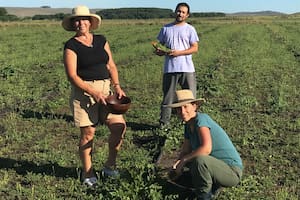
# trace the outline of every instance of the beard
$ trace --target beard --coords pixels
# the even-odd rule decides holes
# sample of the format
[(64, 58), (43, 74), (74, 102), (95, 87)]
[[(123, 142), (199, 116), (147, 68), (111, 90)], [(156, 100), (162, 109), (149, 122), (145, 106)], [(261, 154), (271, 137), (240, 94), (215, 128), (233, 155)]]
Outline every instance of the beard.
[(185, 17), (177, 16), (176, 15), (175, 21), (178, 23), (184, 22), (186, 18)]
[(176, 17), (176, 22), (182, 22), (183, 21), (181, 17)]

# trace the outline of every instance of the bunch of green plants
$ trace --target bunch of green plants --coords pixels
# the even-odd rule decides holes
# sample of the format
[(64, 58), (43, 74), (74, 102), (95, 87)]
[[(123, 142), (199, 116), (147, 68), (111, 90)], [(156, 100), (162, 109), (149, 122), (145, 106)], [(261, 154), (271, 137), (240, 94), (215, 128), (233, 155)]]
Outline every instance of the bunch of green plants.
[[(79, 199), (179, 199), (179, 191), (170, 189), (155, 162), (158, 152), (163, 151), (171, 163), (173, 154), (180, 148), (183, 137), (182, 124), (176, 116), (172, 116), (171, 130), (165, 131), (157, 128), (162, 96), (161, 85), (163, 58), (155, 55), (151, 45), (163, 24), (168, 23), (169, 19), (159, 20), (104, 20), (100, 28), (95, 33), (104, 34), (109, 42), (120, 74), (120, 82), (127, 95), (132, 99), (132, 107), (125, 115), (128, 127), (118, 159), (118, 167), (122, 175), (117, 180), (100, 178), (98, 187), (92, 189), (82, 186), (80, 179), (81, 165), (77, 153), (77, 146), (80, 135), (79, 130), (73, 126), (68, 103), (70, 88), (70, 84), (66, 77), (62, 60), (63, 45), (74, 33), (64, 31), (59, 22), (36, 22), (28, 21), (0, 24), (0, 78), (1, 82), (0, 103), (0, 196), (4, 199)], [(208, 101), (199, 109), (213, 117), (228, 133), (241, 155), (245, 167), (242, 181), (237, 187), (227, 188), (221, 193), (218, 199), (297, 199), (299, 195), (299, 182), (298, 178), (300, 115), (299, 93), (300, 61), (297, 55), (299, 43), (299, 22), (293, 18), (278, 18), (274, 17), (262, 18), (255, 17), (239, 18), (230, 17), (226, 18), (195, 18), (191, 19), (200, 37), (199, 52), (193, 56), (197, 74), (198, 96), (204, 97)], [(100, 171), (106, 158), (108, 149), (107, 144), (108, 130), (104, 127), (98, 127), (95, 138), (93, 158), (95, 171), (101, 177)], [(164, 139), (162, 148), (160, 139)], [(142, 143), (146, 137), (149, 141)]]

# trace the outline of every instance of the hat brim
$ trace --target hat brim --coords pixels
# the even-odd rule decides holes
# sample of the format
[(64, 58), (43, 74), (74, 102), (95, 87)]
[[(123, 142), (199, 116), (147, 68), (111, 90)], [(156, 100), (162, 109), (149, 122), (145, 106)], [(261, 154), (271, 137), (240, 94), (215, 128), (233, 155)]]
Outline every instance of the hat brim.
[(75, 28), (71, 22), (71, 20), (77, 17), (90, 17), (91, 19), (91, 25), (90, 29), (93, 30), (97, 29), (101, 23), (101, 19), (100, 16), (99, 16), (95, 14), (90, 14), (88, 15), (71, 15), (65, 16), (62, 22), (62, 26), (65, 30), (70, 31), (75, 31)]
[(175, 108), (180, 107), (186, 104), (191, 103), (195, 103), (199, 105), (205, 102), (205, 99), (201, 98), (197, 99), (185, 100), (183, 101), (167, 105), (166, 106), (166, 107)]

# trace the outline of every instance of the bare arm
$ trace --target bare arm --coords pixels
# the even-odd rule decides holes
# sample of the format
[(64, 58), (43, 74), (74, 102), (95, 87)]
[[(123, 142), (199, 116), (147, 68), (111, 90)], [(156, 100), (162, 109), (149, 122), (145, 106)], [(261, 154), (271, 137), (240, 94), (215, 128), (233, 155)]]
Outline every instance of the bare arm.
[(191, 44), (190, 48), (183, 50), (172, 50), (171, 53), (167, 54), (170, 56), (176, 56), (189, 55), (195, 53), (199, 52), (198, 51), (198, 42), (194, 42), (196, 43)]
[(181, 151), (179, 156), (179, 160), (181, 159), (186, 155), (190, 153), (191, 153), (192, 149), (191, 148), (190, 141), (187, 139), (185, 139), (181, 148)]
[(119, 98), (126, 95), (122, 89), (121, 88), (119, 80), (118, 72), (117, 67), (113, 59), (109, 44), (107, 41), (103, 49), (105, 49), (109, 56), (109, 60), (107, 66), (110, 73), (112, 84), (114, 88), (116, 93), (118, 94)]
[(210, 129), (207, 127), (199, 127), (198, 130), (198, 134), (201, 141), (202, 141), (201, 146), (200, 146), (195, 150), (189, 154), (185, 155), (183, 159), (186, 163), (187, 162), (196, 157), (202, 155), (208, 155), (211, 153), (212, 147), (212, 142), (210, 133)]
[(71, 49), (66, 49), (64, 52), (64, 64), (67, 76), (70, 82), (90, 95), (98, 102), (102, 102), (102, 103), (106, 104), (105, 100), (105, 96), (100, 92), (98, 92), (91, 87), (80, 78), (77, 73), (77, 56), (74, 51), (70, 50)]
[(185, 144), (185, 143), (190, 141), (186, 140), (185, 139), (184, 145), (187, 148), (183, 148), (182, 152), (179, 158), (175, 163), (173, 166), (173, 169), (175, 169), (177, 174), (181, 174), (182, 169), (185, 164), (190, 161), (194, 158), (201, 155), (208, 155), (211, 153), (212, 147), (212, 142), (210, 133), (210, 129), (207, 127), (200, 127), (199, 126), (197, 135), (198, 134), (201, 141), (202, 141), (201, 146), (200, 146), (195, 150), (188, 153), (185, 152), (187, 152), (188, 144)]

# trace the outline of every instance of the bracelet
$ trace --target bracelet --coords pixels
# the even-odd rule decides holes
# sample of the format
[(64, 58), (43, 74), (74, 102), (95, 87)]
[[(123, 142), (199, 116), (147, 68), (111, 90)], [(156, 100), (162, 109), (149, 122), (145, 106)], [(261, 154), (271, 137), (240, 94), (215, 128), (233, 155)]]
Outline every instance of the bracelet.
[(120, 87), (120, 84), (118, 83), (114, 84), (113, 83), (113, 87), (115, 87), (119, 85)]

